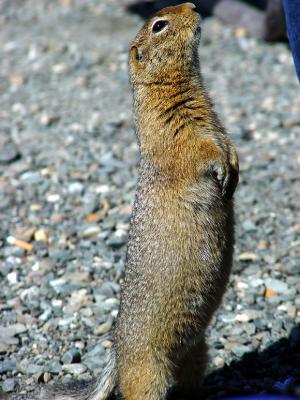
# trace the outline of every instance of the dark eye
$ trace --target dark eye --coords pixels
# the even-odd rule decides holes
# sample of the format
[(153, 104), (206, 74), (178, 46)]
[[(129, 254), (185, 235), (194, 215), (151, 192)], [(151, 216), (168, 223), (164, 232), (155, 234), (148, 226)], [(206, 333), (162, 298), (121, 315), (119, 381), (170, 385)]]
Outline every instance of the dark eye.
[(168, 21), (164, 20), (160, 20), (155, 22), (152, 28), (152, 32), (155, 33), (157, 33), (161, 31), (164, 27), (168, 25)]

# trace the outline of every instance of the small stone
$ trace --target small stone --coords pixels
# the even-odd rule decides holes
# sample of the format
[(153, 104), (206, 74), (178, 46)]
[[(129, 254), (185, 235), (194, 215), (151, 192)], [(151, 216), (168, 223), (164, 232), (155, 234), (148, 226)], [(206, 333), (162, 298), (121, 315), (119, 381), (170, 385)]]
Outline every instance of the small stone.
[(257, 288), (263, 285), (264, 283), (265, 282), (261, 279), (260, 278), (254, 279), (251, 278), (250, 283), (250, 284), (253, 288)]
[(121, 237), (115, 236), (114, 236), (109, 239), (108, 239), (106, 243), (107, 245), (113, 247), (111, 248), (117, 249), (123, 246), (126, 242), (126, 236)]
[(60, 64), (56, 64), (52, 66), (52, 69), (53, 73), (59, 75), (64, 74), (68, 71), (68, 67), (67, 64), (63, 63), (58, 63)]
[(77, 195), (82, 193), (84, 188), (83, 184), (79, 182), (73, 182), (68, 185), (68, 192), (71, 194), (75, 194)]
[(37, 381), (39, 382), (37, 383), (47, 383), (49, 382), (51, 378), (51, 374), (48, 372), (45, 372), (41, 373), (38, 377)]
[(61, 361), (64, 363), (62, 364), (67, 364), (80, 363), (81, 359), (81, 357), (80, 352), (76, 349), (71, 349), (67, 351), (66, 351), (61, 359)]
[(49, 284), (55, 291), (59, 292), (60, 288), (68, 282), (63, 278), (59, 278), (57, 279), (51, 280), (49, 283)]
[(12, 142), (8, 142), (1, 144), (0, 145), (0, 164), (9, 164), (19, 159), (20, 158), (20, 154), (19, 150), (16, 145)]
[(278, 292), (275, 291), (271, 289), (267, 288), (265, 291), (264, 296), (268, 298), (275, 297), (273, 296), (278, 296)]
[(20, 180), (24, 182), (35, 183), (39, 183), (41, 180), (42, 179), (40, 173), (37, 171), (26, 171), (28, 172), (24, 172), (20, 177)]
[(60, 195), (58, 194), (51, 194), (46, 197), (47, 202), (51, 203), (55, 203), (59, 201), (60, 199)]
[(102, 335), (109, 332), (111, 330), (112, 326), (112, 324), (108, 322), (104, 323), (100, 325), (94, 330), (94, 334), (97, 335)]
[(86, 220), (90, 223), (96, 223), (100, 221), (101, 220), (101, 216), (95, 213), (91, 213), (87, 215)]
[(297, 233), (300, 234), (300, 224), (296, 224), (294, 225), (293, 225), (291, 229), (292, 231)]
[(84, 365), (80, 363), (74, 363), (72, 364), (66, 364), (62, 366), (62, 370), (73, 375), (79, 375), (83, 373), (87, 370), (87, 367)]
[(266, 288), (273, 291), (274, 292), (280, 293), (284, 293), (288, 291), (288, 285), (284, 282), (280, 280), (276, 279), (268, 278), (266, 279), (265, 280), (265, 284)]
[(300, 114), (292, 117), (290, 117), (288, 118), (283, 121), (283, 126), (286, 128), (290, 128), (295, 126), (299, 126), (300, 124)]
[(233, 314), (224, 314), (226, 315), (221, 315), (220, 318), (223, 323), (227, 324), (231, 324), (235, 322), (235, 319), (237, 317)]
[(113, 344), (113, 342), (109, 340), (106, 340), (102, 342), (102, 346), (105, 348), (111, 348)]
[(265, 240), (261, 239), (260, 241), (259, 239), (258, 245), (259, 246), (257, 246), (259, 250), (266, 250), (268, 247), (268, 242)]
[(252, 350), (249, 346), (243, 345), (239, 343), (235, 342), (229, 342), (224, 345), (226, 350), (230, 350), (235, 356), (240, 357), (249, 352)]
[(30, 252), (31, 250), (32, 252), (33, 245), (23, 240), (18, 239), (12, 236), (8, 236), (7, 238), (7, 242), (12, 245), (16, 246), (22, 249)]
[(39, 229), (35, 231), (34, 236), (34, 240), (37, 241), (47, 242), (48, 238), (46, 233), (44, 229)]
[(12, 337), (14, 336), (16, 332), (13, 326), (10, 326), (6, 327), (0, 326), (0, 341), (2, 341), (7, 338)]
[(101, 232), (101, 230), (99, 226), (95, 225), (96, 226), (90, 226), (84, 229), (82, 232), (81, 236), (86, 239), (89, 238), (93, 237), (97, 235)]
[(2, 387), (3, 392), (7, 393), (10, 392), (14, 391), (16, 384), (16, 380), (13, 378), (9, 378), (11, 379), (7, 379), (3, 382)]
[(96, 295), (102, 295), (109, 298), (113, 297), (114, 293), (113, 285), (109, 282), (103, 282), (101, 286), (96, 288), (94, 292), (95, 292)]
[(40, 322), (41, 321), (44, 322), (48, 320), (52, 314), (52, 310), (49, 306), (38, 318)]
[(51, 115), (44, 113), (46, 114), (42, 114), (41, 118), (40, 116), (40, 121), (41, 125), (46, 126), (46, 127), (51, 125), (56, 122), (57, 122), (58, 118), (59, 117)]
[(52, 299), (51, 303), (54, 308), (61, 308), (63, 303), (61, 299)]
[(24, 83), (24, 76), (18, 73), (11, 73), (9, 77), (11, 85), (14, 86), (18, 87), (23, 85)]
[(27, 366), (26, 373), (30, 375), (39, 374), (43, 372), (43, 366), (35, 364), (30, 364)]
[(3, 373), (10, 372), (16, 370), (16, 362), (13, 360), (6, 360), (8, 361), (4, 361), (0, 362), (0, 374), (5, 374)]
[(214, 365), (219, 368), (222, 368), (223, 367), (225, 363), (224, 361), (220, 356), (216, 356), (213, 360)]
[(239, 322), (248, 322), (249, 320), (249, 316), (245, 314), (237, 314), (235, 320)]
[(246, 252), (239, 254), (238, 259), (240, 261), (244, 261), (246, 262), (251, 261), (255, 261), (259, 258), (258, 257), (255, 253), (249, 252)]
[(292, 318), (295, 318), (296, 314), (296, 306), (295, 306), (291, 304), (288, 304), (286, 305), (287, 309), (287, 315)]
[(14, 330), (16, 335), (27, 332), (28, 330), (28, 329), (24, 324), (18, 323), (17, 324), (11, 325), (9, 326), (13, 327)]
[(115, 298), (111, 297), (113, 298), (109, 298), (104, 301), (105, 305), (108, 306), (109, 309), (112, 309), (117, 307), (118, 309), (119, 305), (119, 300)]
[(17, 283), (18, 281), (18, 276), (17, 272), (14, 271), (12, 272), (7, 275), (7, 279), (9, 283), (9, 284), (13, 285)]
[(247, 232), (255, 232), (257, 229), (258, 228), (254, 225), (252, 221), (248, 220), (247, 220), (242, 223), (242, 225), (243, 229)]
[(52, 374), (57, 375), (61, 372), (62, 368), (61, 364), (60, 363), (56, 361), (51, 361), (53, 362), (50, 362), (46, 368), (47, 371)]
[(241, 290), (249, 289), (247, 288), (249, 287), (247, 283), (239, 281), (237, 283), (237, 288)]

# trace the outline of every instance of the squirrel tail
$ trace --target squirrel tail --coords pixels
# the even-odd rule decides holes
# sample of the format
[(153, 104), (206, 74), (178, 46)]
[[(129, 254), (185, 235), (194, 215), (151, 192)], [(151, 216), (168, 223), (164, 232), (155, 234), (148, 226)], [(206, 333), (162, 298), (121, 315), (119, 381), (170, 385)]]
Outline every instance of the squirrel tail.
[(116, 357), (114, 352), (112, 351), (107, 365), (100, 376), (88, 382), (79, 381), (53, 387), (53, 388), (48, 387), (42, 391), (40, 399), (43, 400), (114, 400), (114, 391), (117, 385), (117, 380)]

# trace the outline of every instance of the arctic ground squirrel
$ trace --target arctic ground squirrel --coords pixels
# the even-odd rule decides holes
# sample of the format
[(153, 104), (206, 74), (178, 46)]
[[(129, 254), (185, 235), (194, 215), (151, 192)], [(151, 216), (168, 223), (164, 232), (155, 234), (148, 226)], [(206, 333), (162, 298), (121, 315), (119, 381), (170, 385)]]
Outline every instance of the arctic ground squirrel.
[(212, 103), (204, 88), (199, 65), (198, 46), (200, 38), (200, 15), (194, 11), (193, 3), (186, 3), (178, 6), (165, 8), (152, 17), (139, 32), (131, 45), (129, 57), (130, 77), (133, 89), (136, 130), (141, 155), (138, 181), (131, 220), (124, 280), (121, 286), (121, 300), (120, 309), (114, 329), (114, 344), (108, 365), (99, 378), (88, 386), (71, 384), (69, 388), (60, 387), (57, 392), (47, 392), (45, 397), (49, 399), (76, 399), (103, 400), (115, 397), (127, 400), (162, 400), (170, 396), (187, 398), (202, 398), (201, 385), (207, 361), (207, 350), (205, 342), (205, 332), (213, 314), (219, 305), (227, 284), (232, 262), (234, 239), (233, 197), (238, 181), (239, 170), (237, 154), (213, 107)]

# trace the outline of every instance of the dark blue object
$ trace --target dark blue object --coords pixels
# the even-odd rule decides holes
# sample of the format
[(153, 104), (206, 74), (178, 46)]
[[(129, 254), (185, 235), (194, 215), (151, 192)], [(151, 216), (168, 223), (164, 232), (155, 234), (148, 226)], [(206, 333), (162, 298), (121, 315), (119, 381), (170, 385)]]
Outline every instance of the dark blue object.
[(288, 33), (289, 41), (293, 56), (296, 70), (298, 77), (300, 83), (300, 0), (284, 0), (284, 7), (286, 19)]
[(282, 391), (286, 390), (289, 386), (290, 385), (295, 381), (295, 378), (291, 377), (286, 378), (283, 382), (277, 381), (274, 383), (273, 387), (278, 390)]
[(249, 396), (242, 396), (227, 398), (223, 400), (294, 400), (297, 398), (285, 395), (251, 395)]

